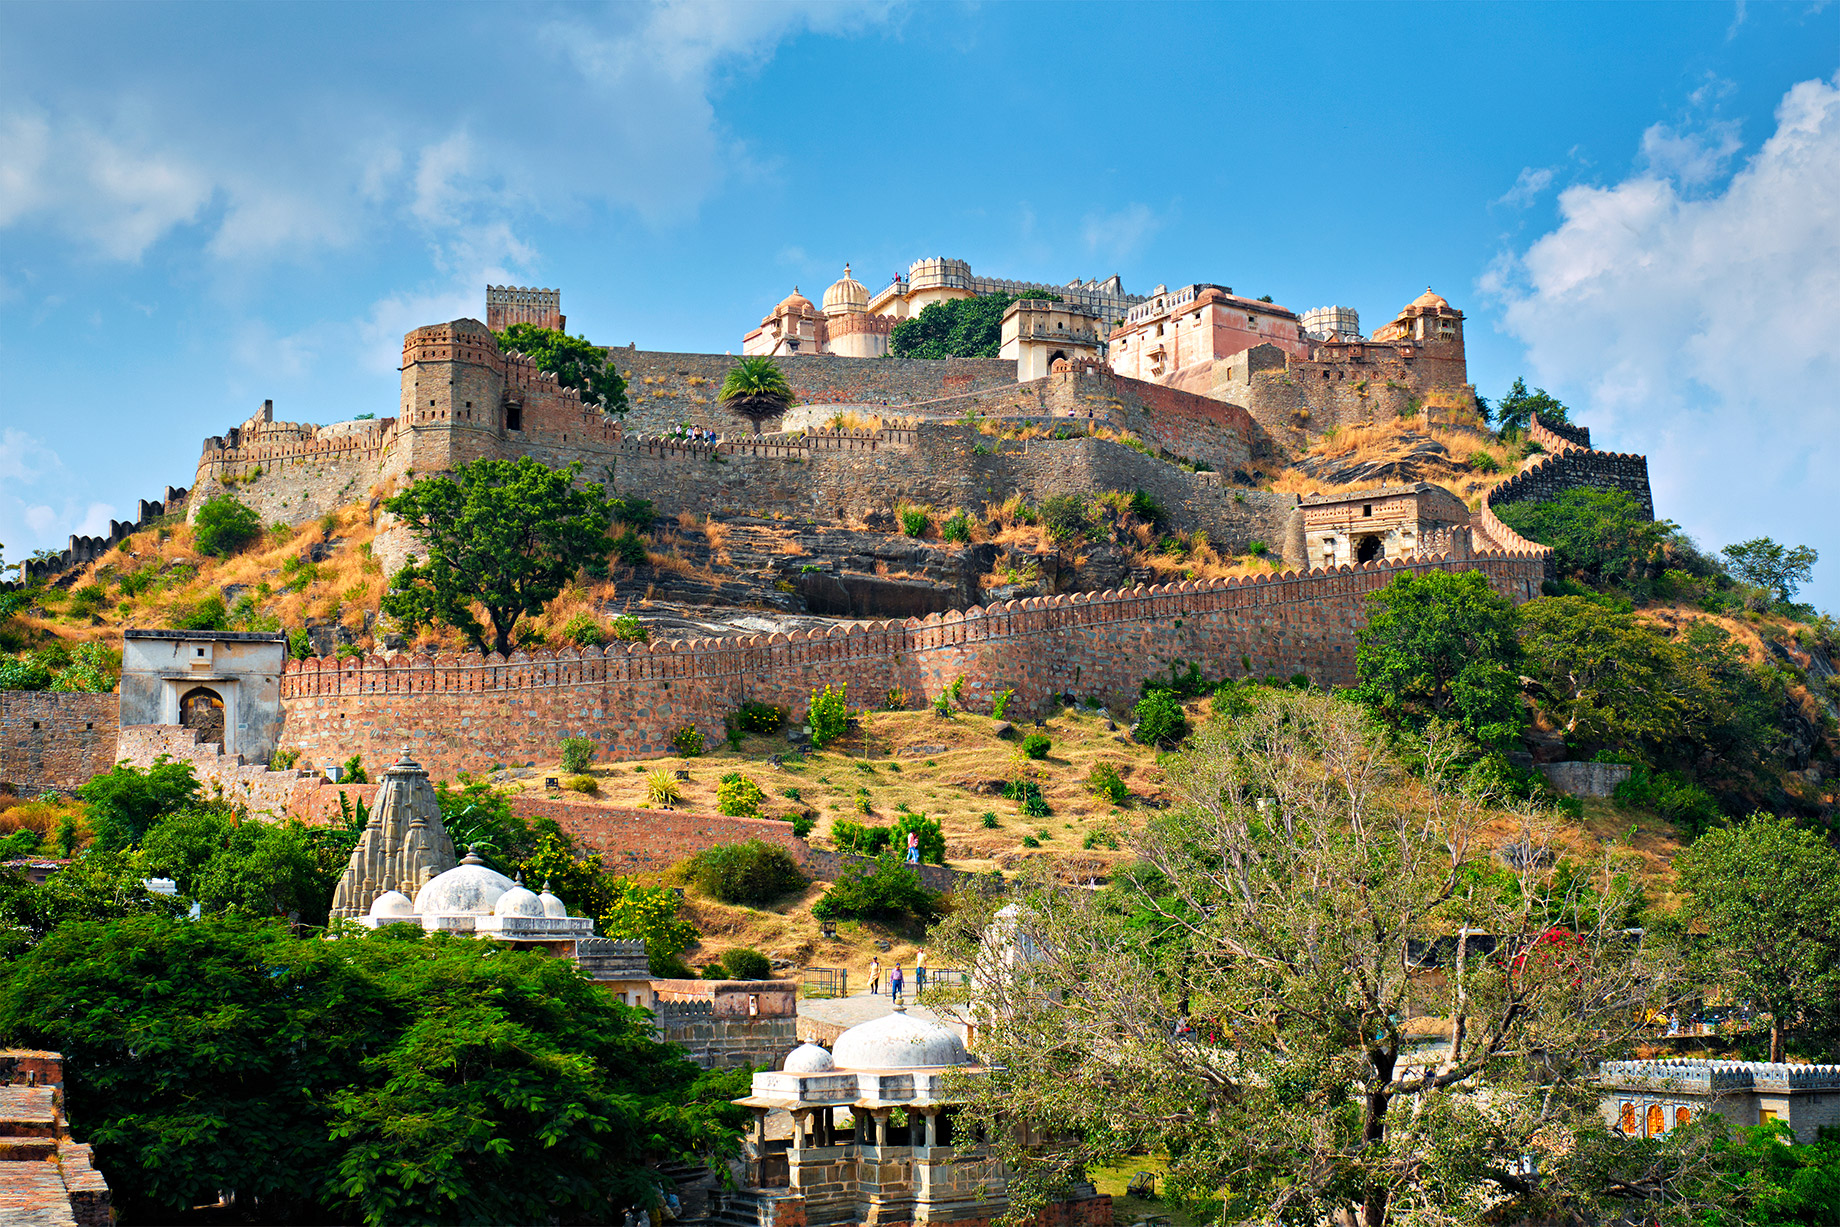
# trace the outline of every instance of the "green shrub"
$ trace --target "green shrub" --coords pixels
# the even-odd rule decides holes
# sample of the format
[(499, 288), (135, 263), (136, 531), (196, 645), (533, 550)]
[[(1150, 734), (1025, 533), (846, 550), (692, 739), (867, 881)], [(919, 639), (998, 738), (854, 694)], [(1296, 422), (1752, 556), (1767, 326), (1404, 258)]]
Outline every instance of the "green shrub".
[(1003, 720), (1008, 706), (1015, 696), (1014, 688), (1007, 688), (999, 693), (993, 700), (992, 717), (998, 720)]
[(1005, 783), (1002, 794), (1005, 798), (1017, 801), (1021, 814), (1031, 817), (1047, 817), (1053, 812), (1042, 795), (1039, 784), (1032, 781), (1019, 779)]
[(568, 791), (591, 795), (598, 794), (599, 790), (598, 781), (592, 775), (578, 774), (569, 777), (563, 785)]
[(90, 618), (96, 615), (107, 602), (107, 592), (100, 584), (89, 584), (74, 590), (71, 595), (69, 613), (76, 618)]
[(1247, 553), (1254, 557), (1263, 558), (1271, 552), (1264, 541), (1254, 540), (1247, 545)]
[(1031, 733), (1022, 741), (1022, 750), (1028, 758), (1038, 760), (1045, 759), (1050, 751), (1052, 743), (1049, 737), (1040, 733)]
[(785, 709), (771, 704), (750, 700), (745, 702), (729, 716), (730, 726), (743, 733), (764, 735), (776, 732), (784, 726), (787, 714)]
[(981, 816), (982, 826), (986, 829), (998, 829), (1001, 825), (996, 812), (988, 811)]
[(795, 837), (803, 839), (809, 836), (816, 824), (815, 816), (810, 812), (802, 812), (791, 816), (786, 819), (792, 826)]
[(1041, 846), (1040, 841), (1035, 835), (1029, 834), (1025, 834), (1021, 841), (1023, 847), (1028, 848), (1038, 848)]
[(745, 775), (731, 772), (723, 777), (717, 788), (717, 806), (720, 813), (727, 816), (757, 817), (765, 800), (765, 794), (755, 781)]
[(1067, 544), (1086, 539), (1092, 533), (1094, 526), (1092, 511), (1088, 499), (1082, 494), (1069, 493), (1051, 496), (1042, 502), (1040, 510), (1041, 520), (1054, 542)]
[(291, 659), (302, 660), (312, 657), (314, 653), (310, 633), (304, 628), (297, 628), (288, 632), (288, 654)]
[(840, 850), (871, 856), (880, 854), (888, 848), (894, 834), (894, 827), (861, 824), (841, 819), (832, 821), (831, 836)]
[(635, 568), (646, 565), (650, 559), (643, 540), (632, 528), (628, 527), (613, 542), (613, 556), (622, 565)]
[(638, 617), (627, 614), (615, 617), (611, 622), (610, 629), (614, 639), (625, 642), (646, 642), (649, 638), (649, 633)]
[(898, 513), (903, 533), (910, 537), (923, 537), (930, 525), (930, 516), (927, 508), (905, 506), (900, 508)]
[(772, 977), (771, 961), (758, 951), (748, 948), (735, 948), (722, 953), (720, 963), (728, 978), (738, 980), (766, 980)]
[(1108, 763), (1095, 763), (1089, 772), (1086, 783), (1087, 788), (1096, 795), (1116, 804), (1120, 804), (1128, 798), (1129, 791), (1115, 765)]
[(943, 690), (933, 701), (932, 705), (936, 714), (942, 717), (949, 717), (956, 711), (962, 692), (964, 680), (961, 676)]
[(225, 558), (262, 536), (262, 527), (258, 514), (231, 494), (214, 495), (200, 507), (194, 522), (194, 545), (201, 554)]
[(946, 843), (940, 823), (930, 819), (923, 813), (914, 812), (906, 814), (897, 820), (892, 829), (888, 843), (891, 850), (903, 856), (906, 852), (907, 835), (911, 831), (917, 833), (919, 840), (920, 859), (926, 863), (945, 865)]
[(172, 619), (173, 628), (181, 630), (219, 631), (228, 629), (228, 612), (221, 594), (214, 593), (175, 610)]
[(599, 622), (586, 613), (578, 613), (565, 624), (561, 631), (561, 638), (579, 647), (597, 647), (605, 644), (609, 636)]
[(970, 520), (962, 510), (958, 511), (942, 523), (942, 536), (946, 541), (963, 544), (969, 543), (971, 539)]
[(870, 919), (875, 920), (894, 920), (911, 917), (930, 922), (944, 912), (944, 896), (926, 888), (896, 854), (889, 853), (880, 857), (870, 866), (852, 865), (813, 907), (813, 915), (822, 920)]
[(1135, 707), (1134, 714), (1136, 720), (1135, 735), (1139, 742), (1166, 748), (1176, 746), (1189, 732), (1188, 722), (1180, 701), (1171, 691), (1156, 688), (1144, 696)]
[(699, 757), (705, 752), (705, 741), (702, 733), (693, 726), (682, 726), (672, 735), (671, 744), (674, 750), (682, 757)]
[(1478, 450), (1471, 453), (1467, 460), (1468, 466), (1484, 474), (1497, 474), (1500, 470), (1500, 464), (1489, 452)]
[(653, 805), (664, 806), (674, 806), (682, 802), (683, 794), (680, 782), (670, 773), (660, 769), (654, 769), (645, 774), (648, 801)]
[(814, 747), (821, 748), (841, 738), (847, 729), (849, 716), (847, 701), (847, 683), (833, 687), (827, 683), (822, 692), (812, 692), (808, 715)]
[(571, 737), (563, 740), (561, 744), (561, 762), (565, 772), (578, 775), (587, 772), (593, 760), (597, 747), (594, 741), (585, 737)]
[(759, 906), (768, 904), (804, 888), (809, 883), (787, 850), (775, 844), (750, 839), (747, 843), (724, 845), (699, 851), (686, 865), (686, 877), (706, 894), (730, 905)]
[(1672, 772), (1654, 772), (1637, 765), (1629, 778), (1616, 786), (1612, 794), (1613, 802), (1620, 808), (1638, 807), (1648, 809), (1695, 837), (1724, 823), (1724, 816), (1713, 796), (1702, 787)]

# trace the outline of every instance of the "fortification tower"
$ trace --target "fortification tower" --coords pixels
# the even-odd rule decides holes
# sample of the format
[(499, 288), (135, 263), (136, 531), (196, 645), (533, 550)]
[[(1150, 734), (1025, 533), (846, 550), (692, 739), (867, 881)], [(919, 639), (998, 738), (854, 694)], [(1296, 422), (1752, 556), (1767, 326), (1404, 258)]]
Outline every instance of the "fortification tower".
[(487, 285), (487, 326), (491, 331), (501, 332), (514, 323), (528, 323), (538, 327), (564, 331), (567, 319), (560, 311), (560, 289), (546, 289)]
[(1464, 315), (1429, 288), (1405, 307), (1393, 321), (1375, 332), (1373, 342), (1407, 346), (1418, 351), (1412, 356), (1420, 390), (1439, 389), (1455, 393), (1461, 393), (1468, 384), (1463, 327)]
[(507, 394), (503, 357), (489, 328), (475, 320), (464, 319), (417, 329), (406, 335), (402, 360), (399, 429), (402, 435), (401, 464), (420, 472), (447, 471), (480, 457), (499, 454), (507, 432), (522, 431), (522, 397)]

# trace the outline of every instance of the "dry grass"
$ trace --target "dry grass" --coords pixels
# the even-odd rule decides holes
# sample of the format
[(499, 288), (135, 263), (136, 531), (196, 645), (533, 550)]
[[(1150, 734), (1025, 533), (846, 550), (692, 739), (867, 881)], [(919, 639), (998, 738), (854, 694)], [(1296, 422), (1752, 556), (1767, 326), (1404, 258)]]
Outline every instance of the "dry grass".
[(884, 427), (884, 419), (879, 415), (870, 415), (860, 414), (854, 411), (842, 411), (832, 415), (827, 424), (830, 429), (839, 430), (880, 432)]
[[(1447, 487), (1470, 504), (1478, 505), (1481, 494), (1519, 471), (1527, 457), (1521, 445), (1504, 443), (1485, 430), (1446, 426), (1421, 427), (1414, 418), (1341, 428), (1325, 433), (1304, 453), (1306, 457), (1343, 460), (1350, 464), (1381, 463), (1403, 457), (1412, 446), (1429, 438), (1445, 448), (1449, 457), (1417, 461), (1414, 480), (1426, 480)], [(1278, 492), (1306, 495), (1336, 489), (1338, 485), (1290, 466), (1273, 477), (1266, 487)], [(1490, 474), (1470, 463), (1480, 455), (1487, 456), (1499, 470)]]

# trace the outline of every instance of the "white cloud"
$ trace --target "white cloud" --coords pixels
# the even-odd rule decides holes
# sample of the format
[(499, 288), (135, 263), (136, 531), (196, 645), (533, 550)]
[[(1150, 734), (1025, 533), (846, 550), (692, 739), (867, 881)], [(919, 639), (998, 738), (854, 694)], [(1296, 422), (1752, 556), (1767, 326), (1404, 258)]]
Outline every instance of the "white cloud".
[(1123, 209), (1108, 213), (1090, 213), (1082, 220), (1082, 235), (1087, 251), (1103, 260), (1123, 262), (1136, 252), (1151, 235), (1162, 227), (1162, 219), (1145, 204), (1133, 203)]
[(44, 505), (33, 505), (25, 509), (24, 516), (25, 521), (34, 534), (42, 538), (57, 522), (57, 514), (51, 507)]
[(1722, 175), (1731, 159), (1742, 147), (1738, 124), (1735, 120), (1709, 123), (1703, 131), (1680, 132), (1664, 124), (1655, 124), (1644, 132), (1641, 147), (1642, 158), (1652, 176), (1672, 181), (1689, 188), (1706, 184)]
[(1522, 169), (1513, 186), (1495, 202), (1515, 208), (1523, 208), (1531, 204), (1547, 190), (1554, 178), (1554, 171), (1550, 168), (1536, 168), (1528, 167)]
[(1840, 309), (1840, 81), (1815, 80), (1790, 88), (1777, 109), (1777, 129), (1721, 190), (1694, 195), (1710, 160), (1729, 156), (1727, 135), (1714, 133), (1684, 155), (1645, 135), (1641, 170), (1614, 186), (1568, 188), (1559, 198), (1561, 224), (1483, 279), (1505, 304), (1505, 327), (1527, 346), (1532, 375), (1576, 405), (1603, 445), (1649, 454), (1659, 514), (1677, 520), (1715, 546), (1761, 534), (1818, 545), (1823, 555), (1814, 595), (1828, 605), (1840, 604), (1840, 407), (1840, 353), (1830, 340)]

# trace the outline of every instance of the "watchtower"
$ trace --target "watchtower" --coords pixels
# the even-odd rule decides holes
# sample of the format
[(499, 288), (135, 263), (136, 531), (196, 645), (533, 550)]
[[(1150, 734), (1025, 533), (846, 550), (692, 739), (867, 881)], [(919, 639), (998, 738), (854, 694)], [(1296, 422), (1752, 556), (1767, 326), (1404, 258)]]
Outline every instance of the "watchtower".
[(501, 332), (513, 324), (522, 323), (565, 332), (566, 318), (560, 311), (560, 289), (550, 289), (487, 285), (487, 327), (494, 332)]

